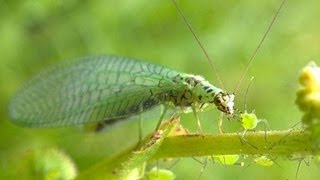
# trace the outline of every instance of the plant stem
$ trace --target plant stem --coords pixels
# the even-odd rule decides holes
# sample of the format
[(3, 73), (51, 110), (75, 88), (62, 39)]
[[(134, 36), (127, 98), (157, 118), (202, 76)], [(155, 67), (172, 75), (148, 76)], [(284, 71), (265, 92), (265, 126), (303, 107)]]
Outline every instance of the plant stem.
[[(129, 148), (124, 152), (112, 158), (108, 157), (79, 175), (76, 179), (98, 179), (101, 177), (112, 179), (116, 179), (120, 174), (115, 171), (119, 168), (127, 168), (125, 164), (140, 162), (140, 157), (135, 159), (134, 156), (137, 156), (137, 152), (142, 155), (144, 160), (148, 161), (165, 158), (194, 157), (199, 156), (222, 155), (238, 154), (241, 155), (265, 155), (275, 157), (281, 156), (289, 158), (298, 157), (302, 158), (305, 157), (320, 155), (320, 148), (314, 146), (310, 132), (303, 130), (287, 130), (285, 131), (267, 131), (249, 132), (245, 134), (245, 140), (241, 138), (241, 134), (234, 133), (212, 134), (201, 135), (197, 134), (189, 134), (174, 136), (168, 136), (157, 144), (161, 147), (145, 146), (148, 148), (142, 151), (138, 151), (133, 147)], [(151, 149), (150, 148), (158, 150), (151, 154), (146, 152)], [(146, 142), (150, 141), (150, 136), (145, 139)]]
[(184, 157), (206, 156), (215, 155), (237, 154), (248, 155), (261, 155), (284, 156), (289, 157), (295, 155), (305, 156), (312, 155), (319, 155), (320, 149), (318, 148), (313, 148), (310, 134), (308, 131), (298, 130), (289, 130), (287, 131), (267, 131), (267, 141), (265, 141), (265, 131), (254, 132), (250, 132), (245, 135), (246, 140), (251, 143), (250, 144), (241, 139), (241, 135), (236, 133), (228, 133), (212, 135), (201, 135), (197, 134), (191, 135), (184, 135), (167, 137), (157, 152), (153, 157), (153, 159), (167, 158)]

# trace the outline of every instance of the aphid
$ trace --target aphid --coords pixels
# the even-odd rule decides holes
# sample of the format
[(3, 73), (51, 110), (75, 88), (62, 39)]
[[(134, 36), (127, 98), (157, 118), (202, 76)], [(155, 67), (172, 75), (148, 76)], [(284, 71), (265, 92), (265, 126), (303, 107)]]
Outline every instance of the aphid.
[(236, 154), (234, 155), (227, 155), (213, 156), (213, 157), (215, 161), (216, 162), (217, 162), (224, 166), (233, 165), (235, 165), (239, 159), (240, 156)]
[(175, 179), (175, 175), (172, 171), (165, 169), (158, 169), (157, 167), (153, 167), (148, 173), (147, 171), (146, 177), (147, 175), (148, 179), (169, 179), (167, 180), (173, 179), (171, 180)]
[(266, 156), (258, 156), (260, 157), (256, 157), (254, 160), (254, 164), (255, 163), (262, 166), (272, 166), (274, 163), (275, 162)]
[(266, 133), (269, 128), (269, 124), (268, 124), (267, 120), (263, 119), (258, 119), (254, 111), (250, 113), (247, 112), (247, 99), (248, 91), (252, 82), (253, 82), (254, 77), (252, 77), (248, 86), (246, 90), (245, 98), (245, 102), (244, 107), (245, 111), (244, 113), (240, 113), (240, 122), (244, 130), (242, 133), (241, 138), (241, 140), (243, 140), (247, 143), (251, 145), (252, 147), (257, 148), (252, 144), (245, 138), (245, 134), (249, 131), (251, 131), (255, 129), (259, 123), (263, 123), (265, 128), (265, 139), (267, 142), (267, 135)]
[(247, 141), (245, 142), (249, 142), (245, 139), (245, 135), (248, 131), (253, 130), (255, 129), (259, 122), (260, 123), (264, 123), (265, 129), (265, 139), (267, 142), (266, 132), (269, 127), (267, 120), (263, 119), (258, 119), (255, 113), (254, 112), (248, 113), (246, 110), (244, 113), (240, 114), (242, 127), (244, 128), (244, 130), (241, 136), (241, 139)]
[(199, 174), (197, 179), (201, 179), (200, 178), (204, 172), (209, 162), (220, 164), (220, 165), (225, 167), (228, 166), (237, 165), (244, 166), (244, 162), (238, 162), (240, 158), (240, 155), (236, 154), (231, 154), (233, 155), (221, 155), (209, 156), (205, 157), (203, 161), (199, 160), (195, 158), (192, 158), (202, 165), (202, 167)]

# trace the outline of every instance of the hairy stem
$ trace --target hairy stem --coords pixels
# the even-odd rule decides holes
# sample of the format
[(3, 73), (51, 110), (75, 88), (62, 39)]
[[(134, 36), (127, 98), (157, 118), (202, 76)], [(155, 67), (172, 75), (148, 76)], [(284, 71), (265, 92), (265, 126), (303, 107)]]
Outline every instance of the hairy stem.
[[(126, 164), (139, 163), (141, 158), (145, 161), (150, 161), (158, 159), (167, 158), (192, 157), (199, 156), (222, 155), (236, 154), (243, 155), (265, 155), (275, 157), (281, 156), (289, 158), (298, 157), (302, 158), (305, 157), (320, 155), (320, 148), (314, 146), (311, 134), (309, 131), (301, 130), (288, 130), (286, 131), (270, 131), (266, 132), (262, 131), (245, 133), (244, 140), (241, 135), (236, 133), (212, 134), (201, 135), (197, 134), (189, 134), (174, 136), (164, 136), (163, 141), (159, 141), (157, 146), (153, 145), (147, 145), (145, 150), (137, 150), (137, 147), (128, 148), (126, 151), (112, 158), (108, 157), (96, 165), (79, 175), (76, 179), (86, 179), (89, 177), (95, 179), (94, 177), (107, 177), (110, 179), (115, 179), (121, 175), (117, 172), (121, 169), (127, 169)], [(145, 139), (147, 143), (150, 140), (150, 136)], [(155, 151), (151, 155), (148, 151)], [(143, 158), (139, 156), (146, 156)]]
[(287, 156), (287, 157), (295, 155), (318, 155), (320, 152), (320, 148), (314, 148), (309, 131), (297, 130), (289, 130), (287, 131), (268, 131), (266, 134), (264, 131), (254, 132), (250, 132), (245, 135), (245, 140), (241, 139), (241, 135), (236, 133), (228, 133), (212, 135), (200, 135), (196, 134), (192, 135), (184, 135), (168, 137), (165, 139), (162, 145), (152, 159), (182, 157), (206, 156), (213, 155), (238, 154), (249, 155), (259, 155), (263, 154), (275, 156)]

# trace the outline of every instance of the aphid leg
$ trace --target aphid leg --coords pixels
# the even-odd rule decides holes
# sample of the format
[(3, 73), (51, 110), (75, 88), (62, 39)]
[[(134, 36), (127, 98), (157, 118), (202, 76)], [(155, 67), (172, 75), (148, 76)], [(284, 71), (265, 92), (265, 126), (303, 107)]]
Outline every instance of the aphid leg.
[(247, 129), (246, 129), (242, 132), (241, 137), (241, 143), (242, 141), (249, 142), (247, 141), (249, 140), (245, 139), (245, 135), (247, 131)]
[(304, 162), (306, 166), (310, 166), (310, 161), (309, 160), (311, 159), (301, 158), (300, 157), (296, 172), (295, 176), (295, 180), (299, 179), (298, 178), (298, 174), (300, 170), (302, 162)]
[(223, 113), (220, 113), (218, 121), (218, 125), (219, 131), (220, 133), (224, 133), (222, 126), (223, 122)]
[(223, 166), (226, 167), (227, 165), (226, 161), (226, 157), (224, 155), (223, 158)]
[(302, 158), (300, 161), (299, 159), (299, 161), (295, 175), (295, 180), (299, 179), (298, 178), (298, 173), (300, 169), (301, 164), (303, 160)]
[(245, 138), (245, 134), (247, 133), (248, 129), (245, 129), (240, 137), (241, 142), (243, 142), (243, 141), (253, 147), (253, 148), (258, 149), (258, 148)]
[(205, 158), (204, 162), (201, 162), (202, 166), (203, 165), (197, 178), (197, 180), (199, 180), (203, 174), (205, 169), (206, 169), (208, 162), (209, 158)]
[(198, 176), (197, 179), (198, 180), (200, 179), (207, 165), (209, 159), (207, 156), (204, 161), (205, 162), (203, 162), (195, 157), (192, 157), (195, 161), (202, 165), (202, 167)]
[(200, 164), (203, 164), (203, 162), (195, 157), (193, 157), (191, 158)]
[(164, 116), (166, 113), (168, 109), (167, 105), (166, 107), (165, 105), (160, 116), (160, 118), (157, 124), (155, 131), (156, 132), (159, 128), (164, 118)]
[(260, 119), (259, 122), (262, 122), (264, 124), (265, 138), (266, 143), (267, 141), (267, 131), (271, 129), (270, 128), (267, 120), (265, 119)]
[(197, 131), (198, 133), (202, 133), (201, 123), (197, 112), (196, 108), (192, 106), (192, 109), (196, 119), (197, 123)]

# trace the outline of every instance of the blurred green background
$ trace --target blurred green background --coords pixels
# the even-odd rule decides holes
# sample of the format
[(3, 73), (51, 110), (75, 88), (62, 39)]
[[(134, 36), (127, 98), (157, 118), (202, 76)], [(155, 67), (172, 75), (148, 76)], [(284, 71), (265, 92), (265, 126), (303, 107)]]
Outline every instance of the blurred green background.
[[(37, 149), (48, 148), (58, 148), (71, 158), (80, 172), (97, 163), (100, 159), (111, 156), (137, 142), (138, 132), (137, 121), (130, 121), (105, 132), (97, 134), (83, 132), (81, 128), (73, 127), (50, 129), (26, 129), (10, 123), (7, 113), (7, 105), (10, 98), (22, 84), (43, 69), (61, 61), (67, 61), (75, 57), (102, 54), (112, 54), (133, 57), (157, 64), (183, 72), (202, 75), (214, 84), (218, 84), (215, 75), (197, 44), (170, 0), (141, 0), (137, 1), (127, 0), (120, 1), (112, 0), (81, 0), (40, 0), (2, 1), (0, 3), (0, 108), (0, 179), (11, 179), (27, 177), (20, 173), (24, 167), (22, 163), (27, 152)], [(248, 95), (248, 111), (254, 110), (259, 117), (268, 120), (271, 129), (276, 130), (288, 129), (300, 120), (301, 114), (295, 104), (295, 93), (299, 86), (297, 78), (302, 67), (312, 60), (320, 63), (320, 2), (315, 0), (305, 1), (288, 0), (273, 28), (258, 54), (237, 95), (237, 108), (243, 110), (243, 106), (245, 90), (251, 76), (255, 78)], [(206, 0), (196, 1), (187, 0), (178, 2), (216, 65), (226, 89), (232, 92), (251, 55), (259, 42), (277, 8), (281, 4), (280, 0), (257, 1), (251, 0), (236, 1)], [(273, 167), (263, 167), (253, 164), (246, 168), (238, 166), (225, 167), (209, 164), (200, 179), (294, 179), (299, 161), (278, 157)], [(195, 179), (199, 175), (202, 165), (190, 158), (185, 158), (172, 168), (178, 179)], [(307, 163), (302, 162), (297, 179), (317, 179), (320, 174), (318, 163), (306, 159)], [(217, 128), (218, 110), (201, 113), (202, 124), (206, 132), (218, 132)], [(181, 115), (182, 124), (193, 131), (197, 128), (192, 114)], [(240, 130), (240, 124), (234, 121), (225, 121), (224, 126), (226, 131), (232, 132)], [(157, 118), (144, 121), (144, 134), (150, 133), (155, 126)], [(162, 165), (168, 167), (171, 163)]]

